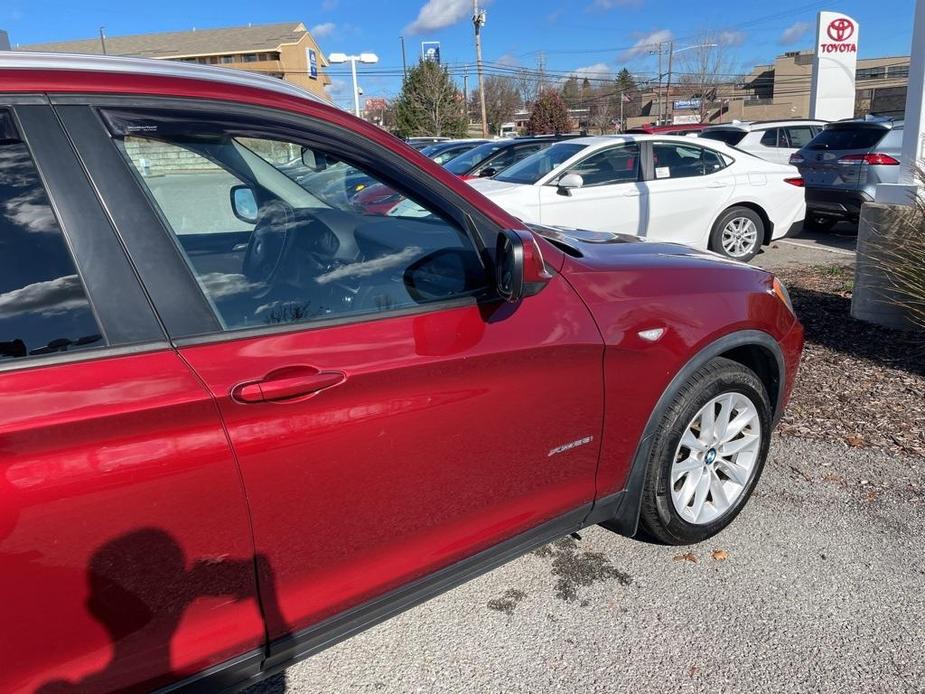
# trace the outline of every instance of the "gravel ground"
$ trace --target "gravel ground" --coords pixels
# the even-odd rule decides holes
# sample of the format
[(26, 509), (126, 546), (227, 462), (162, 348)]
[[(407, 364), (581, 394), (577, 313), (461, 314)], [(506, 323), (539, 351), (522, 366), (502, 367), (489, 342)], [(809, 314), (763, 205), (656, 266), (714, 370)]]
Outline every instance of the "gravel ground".
[[(822, 441), (791, 434), (774, 436), (770, 460), (753, 499), (732, 526), (708, 543), (688, 548), (664, 547), (627, 540), (597, 527), (583, 531), (581, 541), (566, 539), (555, 542), (295, 666), (251, 690), (248, 694), (371, 692), (601, 692), (636, 691), (679, 692), (925, 692), (925, 490), (925, 458), (870, 442)], [(756, 264), (777, 270), (822, 263), (851, 264), (852, 256), (826, 251), (824, 238), (808, 247), (780, 244), (760, 256)]]
[(562, 540), (511, 563), (293, 667), (250, 692), (580, 692), (654, 691), (663, 692), (925, 692), (925, 646), (921, 635), (925, 617), (925, 499), (921, 485), (925, 459), (898, 459), (872, 450), (844, 449), (820, 442), (778, 437), (758, 492), (734, 524), (711, 542), (684, 549), (636, 543), (596, 527), (583, 532), (582, 541)]

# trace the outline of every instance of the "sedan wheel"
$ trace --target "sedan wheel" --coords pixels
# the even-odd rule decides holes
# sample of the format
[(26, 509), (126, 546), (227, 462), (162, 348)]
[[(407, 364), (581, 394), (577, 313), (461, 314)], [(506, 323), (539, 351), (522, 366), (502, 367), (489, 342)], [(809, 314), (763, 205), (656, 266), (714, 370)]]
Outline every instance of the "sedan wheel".
[(722, 246), (727, 255), (733, 258), (753, 257), (758, 239), (758, 233), (756, 225), (751, 219), (744, 217), (738, 217), (729, 221), (723, 229)]
[(744, 262), (753, 258), (759, 251), (764, 240), (765, 230), (765, 225), (758, 213), (747, 207), (733, 207), (721, 215), (714, 225), (710, 236), (709, 249), (730, 258)]

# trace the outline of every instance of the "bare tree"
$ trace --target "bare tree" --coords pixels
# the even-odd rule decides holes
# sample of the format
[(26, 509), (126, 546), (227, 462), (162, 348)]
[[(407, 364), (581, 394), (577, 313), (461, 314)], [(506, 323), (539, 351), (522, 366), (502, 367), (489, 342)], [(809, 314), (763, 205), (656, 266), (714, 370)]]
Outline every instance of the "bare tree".
[(677, 81), (687, 99), (698, 103), (697, 111), (701, 122), (705, 122), (711, 109), (710, 104), (717, 100), (717, 96), (738, 82), (738, 66), (730, 49), (731, 45), (727, 36), (718, 32), (703, 32), (693, 43), (694, 47), (686, 49), (675, 56), (675, 68), (680, 68)]
[[(497, 135), (503, 123), (512, 121), (518, 109), (521, 105), (521, 96), (519, 86), (514, 79), (502, 76), (491, 75), (484, 78), (486, 110), (490, 131)], [(477, 90), (470, 98), (471, 103), (478, 104), (479, 96)]]
[(588, 99), (588, 126), (597, 130), (602, 135), (609, 133), (614, 127), (614, 120), (619, 116), (619, 99), (623, 98), (622, 93), (615, 93), (613, 85), (608, 84), (594, 90)]
[[(526, 68), (519, 68), (513, 78), (517, 87), (521, 101), (525, 108), (529, 108), (535, 100), (538, 94), (540, 81), (537, 72)], [(486, 90), (486, 97), (488, 93)]]

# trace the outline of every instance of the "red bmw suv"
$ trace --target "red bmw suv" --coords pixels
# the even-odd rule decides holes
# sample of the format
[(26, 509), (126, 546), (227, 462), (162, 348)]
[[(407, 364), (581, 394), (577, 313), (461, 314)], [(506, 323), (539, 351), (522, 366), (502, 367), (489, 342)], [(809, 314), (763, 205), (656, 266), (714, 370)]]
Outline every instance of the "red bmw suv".
[[(0, 53), (0, 545), (0, 691), (218, 690), (240, 688), (554, 538), (592, 524), (675, 544), (703, 541), (731, 522), (749, 498), (767, 457), (771, 431), (789, 398), (804, 338), (785, 289), (769, 273), (680, 246), (568, 229), (528, 228), (399, 140), (278, 80), (214, 68), (145, 60)], [(382, 216), (358, 212), (347, 197), (358, 174), (387, 185), (408, 199)]]

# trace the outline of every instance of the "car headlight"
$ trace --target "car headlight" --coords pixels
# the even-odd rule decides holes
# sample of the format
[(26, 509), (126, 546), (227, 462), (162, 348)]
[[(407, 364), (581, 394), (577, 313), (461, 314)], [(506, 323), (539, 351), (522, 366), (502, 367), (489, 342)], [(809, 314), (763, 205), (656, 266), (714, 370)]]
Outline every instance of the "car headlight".
[(795, 313), (789, 292), (783, 283), (776, 277), (773, 280), (773, 293), (787, 306), (791, 313)]

